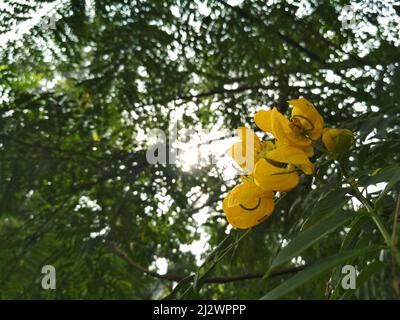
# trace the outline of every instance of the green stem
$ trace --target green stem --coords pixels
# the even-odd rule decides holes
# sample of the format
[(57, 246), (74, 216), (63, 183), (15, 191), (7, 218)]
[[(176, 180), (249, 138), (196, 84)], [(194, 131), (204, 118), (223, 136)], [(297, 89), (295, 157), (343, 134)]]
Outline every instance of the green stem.
[(365, 196), (359, 191), (358, 186), (356, 181), (348, 172), (344, 164), (339, 161), (340, 168), (344, 177), (346, 181), (352, 188), (357, 198), (364, 206), (366, 208), (369, 215), (372, 219), (376, 225), (386, 243), (390, 248), (392, 244), (391, 239), (389, 234), (381, 220), (377, 214), (375, 209)]
[(387, 245), (390, 247), (392, 246), (391, 239), (391, 238), (388, 232), (382, 222), (378, 215), (374, 212), (372, 214), (371, 212), (371, 217), (377, 226), (383, 237)]

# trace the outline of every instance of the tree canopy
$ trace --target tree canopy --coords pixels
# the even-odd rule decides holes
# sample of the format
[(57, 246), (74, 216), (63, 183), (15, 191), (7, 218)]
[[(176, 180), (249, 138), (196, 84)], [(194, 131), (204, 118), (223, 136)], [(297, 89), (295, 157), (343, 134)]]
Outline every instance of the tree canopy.
[[(400, 11), (393, 1), (349, 1), (177, 0), (75, 0), (39, 1), (9, 0), (0, 8), (0, 299), (154, 299), (165, 298), (234, 299), (280, 298), (291, 299), (395, 299), (400, 291), (398, 236), (400, 163), (399, 155), (400, 141)], [(290, 115), (288, 100), (305, 97), (315, 105), (328, 127), (350, 129), (356, 137), (347, 161), (349, 179), (345, 180), (336, 161), (330, 159), (320, 143), (315, 146), (314, 175), (301, 177), (301, 183), (290, 192), (278, 194), (274, 212), (266, 221), (246, 231), (230, 227), (222, 209), (222, 199), (240, 179), (238, 175), (227, 175), (233, 169), (217, 163), (227, 148), (217, 144), (236, 136), (235, 129), (242, 126), (251, 128), (264, 137), (253, 121), (256, 111), (276, 107), (283, 114)], [(175, 130), (185, 149), (191, 143), (215, 145), (207, 156), (218, 154), (217, 160), (193, 164), (148, 163), (147, 151), (154, 143), (151, 133), (156, 129), (168, 134)], [(357, 288), (348, 292), (341, 287), (342, 265), (355, 265), (359, 272)], [(53, 265), (57, 272), (57, 290), (44, 290), (41, 285), (44, 265)], [(387, 231), (390, 241), (382, 238), (382, 229)]]

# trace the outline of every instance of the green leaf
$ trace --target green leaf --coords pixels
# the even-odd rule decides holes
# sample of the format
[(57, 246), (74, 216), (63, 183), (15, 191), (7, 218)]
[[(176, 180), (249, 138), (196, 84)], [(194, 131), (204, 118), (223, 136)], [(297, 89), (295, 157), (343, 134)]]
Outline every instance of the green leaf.
[(334, 190), (330, 192), (321, 199), (317, 204), (313, 210), (312, 213), (305, 222), (302, 228), (304, 230), (310, 227), (325, 217), (335, 213), (341, 209), (348, 201), (350, 197), (345, 195), (350, 191), (347, 187), (346, 189)]
[(342, 243), (341, 247), (341, 251), (348, 249), (352, 241), (365, 224), (369, 219), (369, 217), (365, 215), (358, 215), (356, 219), (353, 220), (349, 231), (346, 235)]
[(394, 164), (386, 167), (377, 169), (372, 172), (369, 176), (361, 176), (358, 182), (359, 186), (364, 187), (382, 182), (388, 182), (392, 180), (393, 179), (400, 179), (399, 177), (400, 171), (400, 167), (398, 164)]
[(280, 251), (273, 261), (268, 273), (289, 261), (294, 257), (296, 257), (302, 252), (327, 235), (346, 223), (350, 219), (355, 216), (343, 211), (338, 213), (330, 216), (329, 216), (322, 220), (318, 223), (299, 233), (297, 237), (295, 238), (286, 246)]
[[(206, 279), (206, 278), (214, 269), (217, 265), (230, 251), (235, 249), (238, 244), (250, 233), (252, 229), (251, 228), (246, 231), (237, 235), (237, 237), (234, 242), (230, 243), (228, 242), (229, 236), (226, 237), (213, 251), (199, 269), (194, 277), (194, 281), (192, 286), (194, 291), (198, 291), (199, 289)], [(207, 262), (211, 262), (211, 266), (208, 267), (204, 273), (200, 274), (200, 269), (206, 266)]]
[(272, 300), (277, 299), (281, 297), (304, 284), (312, 280), (321, 276), (330, 270), (334, 267), (345, 262), (355, 258), (384, 248), (384, 246), (376, 246), (367, 246), (362, 248), (346, 251), (329, 257), (323, 260), (312, 265), (304, 270), (300, 272), (266, 294), (260, 299), (267, 300)]
[(398, 167), (397, 170), (391, 178), (385, 188), (380, 194), (376, 200), (375, 203), (376, 206), (386, 194), (400, 181), (400, 167)]
[(388, 182), (384, 190), (383, 190), (375, 201), (376, 206), (383, 198), (400, 180), (400, 167), (397, 163), (383, 168), (374, 170), (370, 176), (364, 177), (360, 177), (358, 182), (360, 186), (365, 187), (370, 185), (374, 185), (381, 182)]
[(189, 275), (181, 280), (169, 294), (162, 299), (165, 300), (171, 300), (177, 297), (178, 293), (184, 288), (185, 288), (185, 291), (189, 285), (191, 285), (192, 280), (194, 277), (194, 275)]

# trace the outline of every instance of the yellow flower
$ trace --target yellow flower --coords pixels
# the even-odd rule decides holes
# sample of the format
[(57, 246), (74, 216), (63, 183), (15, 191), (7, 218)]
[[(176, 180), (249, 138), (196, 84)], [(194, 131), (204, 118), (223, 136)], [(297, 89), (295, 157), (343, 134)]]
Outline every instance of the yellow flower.
[(283, 145), (269, 141), (261, 142), (257, 135), (250, 129), (241, 126), (237, 131), (241, 141), (233, 144), (229, 151), (229, 153), (236, 162), (250, 174), (254, 172), (255, 166), (259, 160), (263, 158), (271, 161), (277, 164), (284, 165), (291, 164), (301, 169), (307, 174), (313, 174), (313, 165), (308, 159), (306, 154), (300, 149), (291, 146)]
[(310, 158), (313, 155), (312, 140), (318, 140), (321, 136), (323, 128), (324, 122), (322, 117), (311, 103), (304, 98), (288, 101), (289, 104), (293, 106), (291, 119), (290, 121), (275, 108), (267, 111), (263, 110), (257, 112), (254, 118), (255, 122), (263, 131), (271, 133), (281, 145), (297, 147), (303, 149)]
[(279, 146), (275, 148), (266, 152), (264, 158), (273, 162), (271, 164), (278, 163), (280, 167), (283, 164), (288, 165), (292, 165), (302, 170), (305, 174), (310, 175), (314, 173), (314, 167), (303, 150), (290, 146)]
[(291, 117), (293, 122), (294, 121), (298, 122), (300, 130), (308, 136), (312, 140), (317, 140), (321, 137), (324, 124), (324, 121), (322, 117), (318, 112), (311, 102), (304, 98), (300, 98), (298, 99), (291, 100), (287, 102), (293, 106)]
[(260, 188), (249, 179), (246, 179), (243, 183), (236, 186), (230, 191), (223, 201), (223, 209), (226, 215), (228, 221), (234, 228), (245, 229), (255, 226), (263, 221), (271, 215), (275, 207), (273, 192), (264, 190)]
[(256, 166), (254, 175), (255, 183), (263, 189), (266, 190), (272, 190), (282, 192), (286, 192), (296, 187), (300, 180), (298, 175), (297, 170), (294, 166), (290, 165), (285, 168), (278, 167), (270, 163), (265, 159), (261, 159)]
[(346, 129), (327, 128), (323, 130), (322, 141), (329, 152), (336, 154), (342, 154), (348, 151), (350, 147), (354, 142), (354, 137), (352, 131)]
[(302, 150), (289, 146), (282, 146), (266, 153), (266, 158), (260, 158), (255, 167), (254, 172), (254, 179), (256, 184), (263, 189), (266, 190), (286, 192), (296, 187), (300, 180), (298, 173), (299, 168), (307, 174), (312, 174), (314, 169), (306, 154)]
[(233, 144), (228, 152), (233, 159), (237, 162), (239, 166), (246, 170), (248, 173), (252, 173), (254, 171), (254, 167), (259, 158), (258, 154), (262, 149), (262, 144), (260, 140), (256, 134), (250, 129), (243, 127), (236, 129), (241, 141)]

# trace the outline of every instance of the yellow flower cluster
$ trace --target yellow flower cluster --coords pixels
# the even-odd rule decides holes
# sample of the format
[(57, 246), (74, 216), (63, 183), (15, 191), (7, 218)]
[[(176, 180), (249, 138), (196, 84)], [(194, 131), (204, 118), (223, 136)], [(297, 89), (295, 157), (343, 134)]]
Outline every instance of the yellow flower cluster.
[(313, 175), (314, 167), (309, 158), (314, 155), (313, 142), (321, 138), (324, 131), (323, 141), (329, 151), (335, 149), (337, 137), (342, 135), (342, 131), (349, 131), (352, 137), (351, 131), (344, 129), (324, 129), (324, 120), (313, 105), (304, 98), (287, 101), (292, 107), (290, 121), (274, 107), (271, 111), (262, 110), (257, 112), (254, 119), (257, 126), (264, 131), (273, 135), (275, 139), (274, 141), (261, 141), (252, 130), (244, 127), (237, 129), (240, 140), (230, 148), (229, 153), (238, 164), (246, 172), (246, 176), (242, 176), (242, 183), (233, 188), (223, 200), (223, 209), (229, 222), (233, 227), (243, 229), (249, 228), (262, 222), (271, 215), (275, 207), (274, 192), (288, 192), (297, 186), (300, 180), (299, 173), (303, 172), (308, 175)]

